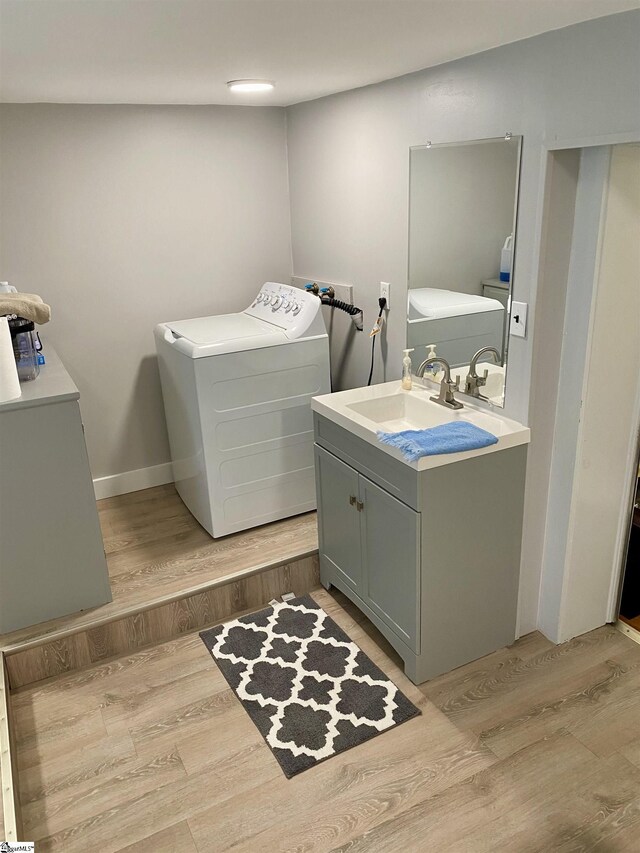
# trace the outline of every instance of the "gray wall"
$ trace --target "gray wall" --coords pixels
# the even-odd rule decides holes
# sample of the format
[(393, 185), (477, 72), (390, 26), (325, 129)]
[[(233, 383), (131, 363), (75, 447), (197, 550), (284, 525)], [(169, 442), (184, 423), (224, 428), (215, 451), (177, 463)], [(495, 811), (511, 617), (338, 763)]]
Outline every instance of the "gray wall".
[(165, 463), (169, 457), (152, 331), (157, 322), (244, 309), (264, 280), (289, 280), (291, 265), (284, 110), (275, 108), (215, 107), (40, 105), (3, 105), (0, 109), (0, 278), (9, 280), (20, 290), (39, 293), (52, 307), (53, 321), (41, 330), (44, 342), (51, 340), (80, 389), (87, 440), (94, 478)]
[[(520, 190), (520, 204), (513, 298), (530, 303), (530, 322), (527, 339), (511, 339), (505, 414), (527, 423), (529, 419), (529, 400), (546, 147), (560, 146), (564, 140), (586, 145), (600, 135), (640, 133), (640, 11), (632, 11), (549, 33), (391, 81), (289, 108), (287, 115), (294, 275), (354, 283), (356, 302), (365, 308), (367, 326), (376, 307), (380, 280), (390, 281), (395, 289), (387, 336), (373, 381), (399, 377), (405, 336), (405, 302), (407, 263), (409, 146), (499, 136), (507, 131), (524, 136)], [(342, 382), (355, 387), (366, 382), (370, 352), (370, 339), (363, 335), (352, 340)], [(523, 585), (530, 593), (522, 600), (521, 631), (532, 630), (536, 626), (540, 563), (528, 564), (526, 554), (523, 560)], [(527, 500), (530, 511), (526, 523), (543, 537), (545, 500)], [(534, 451), (530, 454), (530, 466), (538, 464)], [(553, 398), (548, 409), (551, 418), (555, 411)]]

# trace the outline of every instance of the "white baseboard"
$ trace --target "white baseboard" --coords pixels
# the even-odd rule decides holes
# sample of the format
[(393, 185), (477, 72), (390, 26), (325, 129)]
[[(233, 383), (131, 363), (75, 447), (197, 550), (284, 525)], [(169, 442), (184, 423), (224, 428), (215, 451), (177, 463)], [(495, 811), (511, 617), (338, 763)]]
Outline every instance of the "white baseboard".
[(93, 481), (96, 500), (115, 496), (166, 484), (174, 481), (171, 462), (94, 479)]

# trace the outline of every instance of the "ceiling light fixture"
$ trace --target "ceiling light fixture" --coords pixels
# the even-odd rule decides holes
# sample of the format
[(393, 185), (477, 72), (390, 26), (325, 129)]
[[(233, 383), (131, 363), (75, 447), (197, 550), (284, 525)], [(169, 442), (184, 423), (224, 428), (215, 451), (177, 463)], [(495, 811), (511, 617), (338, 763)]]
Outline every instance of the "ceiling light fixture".
[(228, 87), (233, 92), (249, 93), (266, 92), (274, 89), (274, 83), (268, 80), (254, 79), (239, 79), (226, 82)]

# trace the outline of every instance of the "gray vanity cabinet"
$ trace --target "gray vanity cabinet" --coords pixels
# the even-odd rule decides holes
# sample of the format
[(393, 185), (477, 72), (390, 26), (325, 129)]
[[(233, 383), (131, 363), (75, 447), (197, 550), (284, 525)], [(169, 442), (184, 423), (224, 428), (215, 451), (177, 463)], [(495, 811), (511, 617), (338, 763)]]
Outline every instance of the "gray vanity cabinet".
[(45, 348), (47, 360), (37, 379), (22, 384), (20, 397), (0, 404), (0, 635), (72, 613), (99, 606), (112, 600), (110, 584), (79, 404), (79, 391), (49, 343)]
[(403, 659), (406, 674), (417, 684), (512, 643), (516, 637), (516, 627), (521, 537), (527, 447), (520, 445), (420, 471), (315, 412), (314, 421), (321, 582), (328, 589), (335, 585), (370, 618)]
[(361, 546), (363, 569), (363, 598), (377, 615), (414, 651), (418, 651), (419, 645), (418, 603), (419, 599), (420, 523), (420, 514), (396, 499), (361, 475), (360, 479), (361, 513)]
[(359, 476), (356, 471), (326, 451), (316, 447), (316, 480), (320, 493), (325, 495), (323, 510), (319, 515), (320, 534), (323, 542), (323, 560), (330, 564), (332, 571), (351, 589), (358, 593), (362, 592), (362, 565), (360, 519), (356, 506), (359, 496)]
[(415, 652), (418, 648), (418, 621), (420, 530), (420, 515), (321, 447), (316, 447), (316, 479), (323, 506), (318, 508), (321, 546), (321, 561), (328, 570), (327, 576), (336, 577), (366, 603), (389, 628)]

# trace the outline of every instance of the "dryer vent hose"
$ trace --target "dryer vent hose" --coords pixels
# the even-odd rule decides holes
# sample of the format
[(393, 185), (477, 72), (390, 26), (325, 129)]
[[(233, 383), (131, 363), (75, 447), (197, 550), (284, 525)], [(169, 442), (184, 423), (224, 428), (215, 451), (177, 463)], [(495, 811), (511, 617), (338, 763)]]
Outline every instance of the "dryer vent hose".
[(363, 330), (363, 313), (361, 309), (349, 303), (333, 298), (326, 296), (321, 296), (321, 300), (322, 304), (334, 308), (341, 310), (349, 314), (352, 318), (356, 328), (359, 332)]

